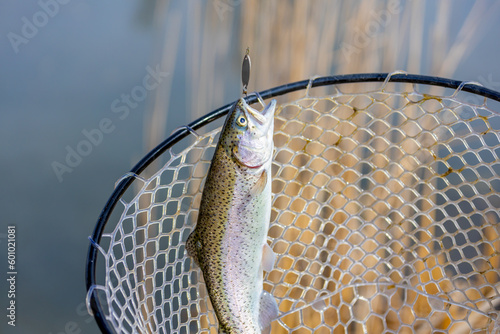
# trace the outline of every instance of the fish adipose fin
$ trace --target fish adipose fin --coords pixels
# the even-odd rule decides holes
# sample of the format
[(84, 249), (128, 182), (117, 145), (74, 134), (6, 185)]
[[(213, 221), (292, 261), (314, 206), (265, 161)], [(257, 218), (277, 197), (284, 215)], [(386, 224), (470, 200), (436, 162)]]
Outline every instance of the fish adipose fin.
[(278, 307), (276, 301), (272, 295), (266, 291), (263, 291), (261, 295), (260, 302), (260, 313), (259, 317), (260, 325), (262, 332), (262, 334), (266, 334), (271, 332), (271, 322), (278, 317)]
[(255, 196), (261, 194), (264, 190), (266, 186), (268, 177), (267, 176), (267, 171), (265, 170), (264, 169), (261, 175), (255, 184), (251, 189), (250, 191), (250, 195)]
[(263, 247), (262, 265), (262, 269), (267, 272), (269, 272), (272, 270), (276, 260), (276, 255), (271, 248), (266, 242)]

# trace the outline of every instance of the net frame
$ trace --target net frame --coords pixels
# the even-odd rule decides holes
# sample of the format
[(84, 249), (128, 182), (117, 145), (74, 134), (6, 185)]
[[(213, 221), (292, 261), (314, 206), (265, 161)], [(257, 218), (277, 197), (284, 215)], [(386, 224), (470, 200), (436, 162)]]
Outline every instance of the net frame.
[[(151, 151), (132, 168), (118, 183), (103, 209), (98, 219), (90, 240), (90, 244), (86, 261), (86, 270), (85, 277), (88, 294), (88, 304), (102, 333), (114, 333), (112, 327), (104, 315), (103, 305), (105, 304), (101, 299), (98, 294), (94, 292), (97, 286), (96, 273), (97, 259), (100, 249), (99, 245), (102, 235), (114, 208), (122, 196), (141, 173), (166, 151), (190, 135), (191, 131), (199, 129), (226, 115), (234, 104), (234, 101), (207, 114), (175, 132)], [(438, 77), (408, 74), (400, 72), (392, 73), (371, 73), (344, 75), (321, 77), (309, 80), (304, 80), (283, 85), (259, 92), (263, 100), (284, 95), (293, 92), (318, 87), (355, 83), (385, 82), (398, 83), (419, 84), (454, 89), (456, 93), (461, 91), (471, 93), (500, 103), (500, 93), (484, 87), (474, 82), (465, 82)], [(254, 94), (245, 98), (250, 105), (258, 101)]]

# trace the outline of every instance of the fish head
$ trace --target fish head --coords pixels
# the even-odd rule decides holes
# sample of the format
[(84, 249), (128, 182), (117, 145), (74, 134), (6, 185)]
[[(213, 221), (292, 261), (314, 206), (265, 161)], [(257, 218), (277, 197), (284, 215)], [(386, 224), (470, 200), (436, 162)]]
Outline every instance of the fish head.
[(271, 159), (273, 148), (274, 115), (276, 107), (276, 100), (272, 100), (261, 112), (249, 106), (242, 97), (236, 104), (226, 123), (222, 136), (226, 138), (226, 143), (231, 155), (240, 165), (251, 168), (258, 168)]

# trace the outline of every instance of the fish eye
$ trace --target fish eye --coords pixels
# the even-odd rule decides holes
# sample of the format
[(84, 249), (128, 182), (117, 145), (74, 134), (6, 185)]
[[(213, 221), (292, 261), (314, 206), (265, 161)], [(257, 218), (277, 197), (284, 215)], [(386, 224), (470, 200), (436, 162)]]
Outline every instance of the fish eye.
[(239, 126), (243, 126), (242, 127), (247, 125), (247, 119), (243, 116), (239, 116), (236, 121)]

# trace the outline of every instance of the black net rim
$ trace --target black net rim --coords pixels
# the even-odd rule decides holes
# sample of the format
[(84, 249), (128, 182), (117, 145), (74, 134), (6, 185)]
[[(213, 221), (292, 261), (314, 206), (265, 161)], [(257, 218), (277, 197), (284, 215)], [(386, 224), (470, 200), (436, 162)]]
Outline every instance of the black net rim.
[[(190, 134), (189, 129), (196, 130), (226, 115), (236, 101), (230, 103), (211, 112), (181, 128), (171, 135), (142, 158), (116, 186), (100, 214), (93, 232), (89, 239), (91, 240), (86, 261), (85, 279), (87, 292), (96, 285), (96, 264), (99, 251), (95, 244), (99, 244), (105, 227), (112, 212), (121, 197), (139, 174), (143, 171), (157, 158), (171, 147)], [(368, 73), (341, 75), (321, 77), (286, 84), (258, 92), (263, 99), (267, 99), (283, 95), (288, 93), (316, 87), (353, 83), (384, 82), (418, 84), (454, 89), (474, 94), (500, 102), (500, 92), (486, 88), (474, 82), (461, 81), (432, 76), (419, 75), (396, 72), (397, 73)], [(97, 293), (90, 293), (89, 298), (90, 307), (97, 323), (102, 333), (115, 333), (104, 315), (102, 304)], [(245, 98), (248, 104), (257, 103), (257, 96), (253, 94)]]

